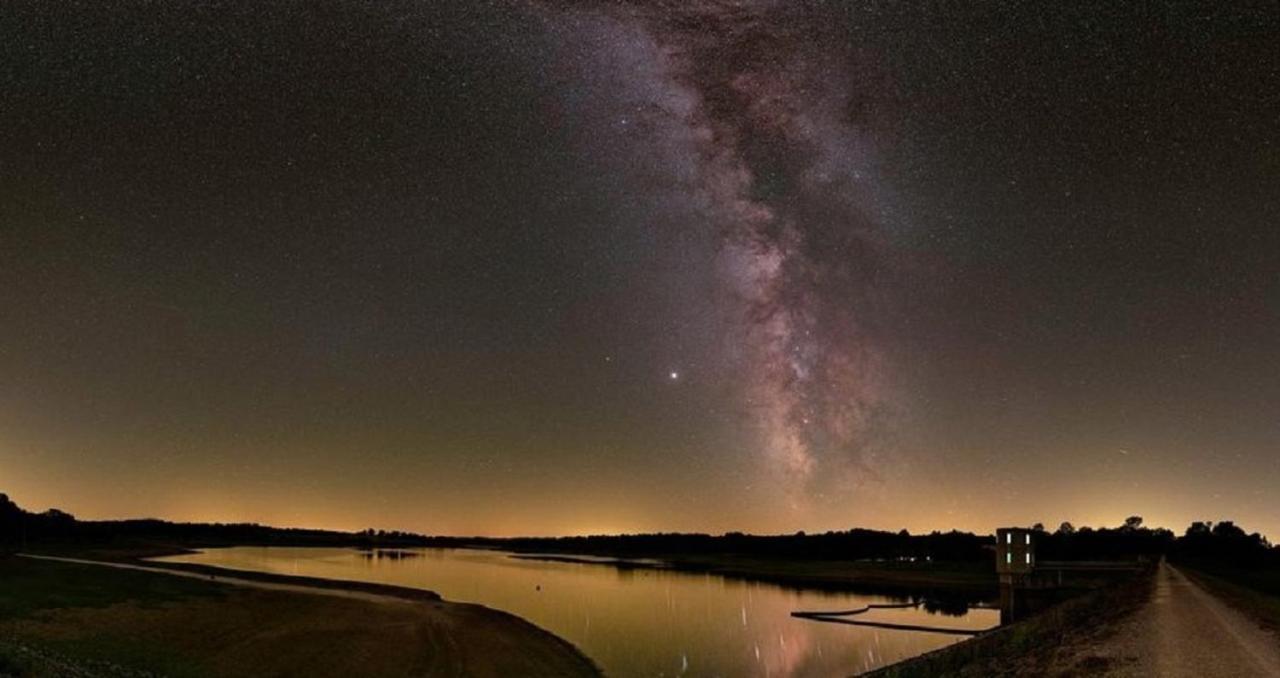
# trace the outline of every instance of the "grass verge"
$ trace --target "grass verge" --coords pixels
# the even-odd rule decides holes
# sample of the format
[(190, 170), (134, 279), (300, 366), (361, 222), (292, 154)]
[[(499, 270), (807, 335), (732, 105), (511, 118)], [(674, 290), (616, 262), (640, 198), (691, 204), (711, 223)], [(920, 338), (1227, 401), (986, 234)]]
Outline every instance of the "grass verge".
[(1217, 595), (1233, 607), (1247, 614), (1272, 633), (1280, 634), (1280, 572), (1269, 570), (1250, 570), (1229, 568), (1202, 563), (1178, 563), (1180, 570), (1197, 584)]

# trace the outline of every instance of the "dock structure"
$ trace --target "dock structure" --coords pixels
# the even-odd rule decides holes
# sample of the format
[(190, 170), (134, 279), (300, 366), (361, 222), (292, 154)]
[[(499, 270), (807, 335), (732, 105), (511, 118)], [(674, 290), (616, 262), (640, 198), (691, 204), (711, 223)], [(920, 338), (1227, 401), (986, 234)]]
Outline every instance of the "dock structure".
[(996, 533), (997, 540), (996, 551), (996, 570), (999, 578), (1000, 596), (1001, 622), (1008, 623), (1022, 616), (1019, 612), (1025, 610), (1026, 606), (1018, 592), (1030, 588), (1036, 563), (1035, 548), (1035, 535), (1033, 530), (1018, 528), (999, 528)]
[(1139, 571), (1148, 565), (1143, 559), (1124, 561), (1059, 561), (1039, 560), (1036, 551), (1037, 541), (1041, 535), (1040, 531), (1024, 528), (1001, 528), (996, 530), (996, 570), (999, 577), (1001, 622), (1008, 623), (1022, 618), (1057, 599), (1064, 589), (1091, 588), (1097, 584), (1085, 585), (1081, 578), (1107, 577)]

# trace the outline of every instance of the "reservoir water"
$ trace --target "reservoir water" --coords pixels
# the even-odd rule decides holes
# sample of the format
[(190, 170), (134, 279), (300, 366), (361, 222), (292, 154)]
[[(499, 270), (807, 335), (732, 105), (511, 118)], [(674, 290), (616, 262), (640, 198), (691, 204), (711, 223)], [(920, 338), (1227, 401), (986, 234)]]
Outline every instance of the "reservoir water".
[[(614, 678), (669, 676), (726, 676), (815, 677), (846, 676), (908, 658), (962, 640), (963, 636), (826, 623), (790, 617), (796, 610), (848, 610), (871, 604), (900, 603), (903, 598), (794, 589), (771, 584), (665, 570), (617, 568), (609, 565), (518, 559), (505, 552), (461, 549), (412, 549), (407, 557), (336, 548), (232, 547), (157, 559), (273, 573), (384, 583), (432, 590), (451, 601), (476, 603), (513, 613), (575, 644)], [(921, 607), (874, 610), (854, 618), (861, 620), (952, 628), (985, 629), (999, 624), (999, 611), (974, 608), (960, 614), (932, 613)]]

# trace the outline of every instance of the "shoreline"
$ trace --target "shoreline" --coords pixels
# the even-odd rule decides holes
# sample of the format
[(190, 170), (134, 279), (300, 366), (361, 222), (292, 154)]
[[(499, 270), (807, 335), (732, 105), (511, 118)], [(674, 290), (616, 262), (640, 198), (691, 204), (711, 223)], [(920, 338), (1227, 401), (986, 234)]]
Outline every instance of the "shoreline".
[(593, 659), (570, 641), (515, 614), (480, 604), (448, 600), (431, 590), (369, 582), (267, 573), (197, 564), (157, 562), (145, 559), (194, 552), (191, 548), (170, 547), (118, 552), (111, 558), (80, 558), (66, 552), (26, 552), (10, 554), (15, 558), (33, 563), (49, 563), (64, 567), (81, 567), (174, 578), (227, 589), (287, 596), (322, 597), (362, 604), (386, 606), (388, 610), (420, 610), (420, 614), (433, 614), (438, 610), (475, 622), (465, 633), (491, 635), (497, 642), (516, 642), (515, 647), (532, 651), (541, 659), (549, 651), (560, 654), (563, 666), (577, 666), (577, 674), (601, 676), (603, 672)]
[[(497, 550), (508, 553), (513, 559), (608, 566), (623, 570), (642, 569), (697, 574), (708, 574), (736, 580), (766, 583), (786, 588), (907, 597), (931, 594), (939, 598), (984, 602), (994, 599), (998, 594), (996, 582), (975, 580), (966, 569), (928, 569), (920, 567), (896, 567), (879, 563), (855, 561), (800, 561), (753, 559), (737, 559), (730, 554), (694, 559), (688, 557), (655, 555), (633, 558), (611, 555), (534, 553)], [(794, 566), (797, 562), (820, 567), (816, 572), (786, 572), (773, 569)]]
[[(318, 590), (312, 594), (324, 595), (320, 590), (342, 591), (375, 595), (406, 602), (433, 602), (479, 610), (487, 614), (509, 619), (527, 626), (557, 643), (592, 667), (599, 676), (604, 673), (593, 659), (570, 641), (514, 613), (477, 603), (449, 600), (432, 590), (362, 581), (278, 574), (189, 563), (165, 563), (143, 559), (134, 559), (139, 562), (157, 566), (158, 571), (169, 570), (175, 573), (188, 572), (198, 574), (218, 575), (228, 573), (222, 581), (237, 579), (267, 583), (294, 584)], [(184, 549), (179, 553), (192, 553), (190, 549)], [(164, 556), (147, 556), (153, 558)]]
[[(972, 585), (972, 573), (962, 567), (853, 561), (819, 561), (810, 563), (725, 557), (698, 560), (656, 557), (632, 558), (607, 555), (536, 553), (479, 547), (451, 547), (457, 549), (497, 552), (515, 560), (608, 566), (618, 570), (643, 569), (757, 582), (784, 588), (852, 592), (923, 601), (965, 601), (966, 605), (988, 600), (984, 587)], [(235, 587), (259, 585), (292, 595), (324, 595), (361, 599), (375, 603), (424, 603), (471, 609), (499, 634), (501, 624), (526, 627), (528, 632), (541, 637), (541, 644), (555, 646), (599, 676), (602, 672), (594, 660), (573, 643), (513, 613), (474, 603), (450, 601), (428, 589), (361, 581), (283, 574), (194, 563), (173, 563), (153, 559), (235, 546), (268, 547), (262, 544), (242, 545), (221, 544), (184, 547), (151, 544), (139, 547), (55, 548), (17, 555), (39, 559), (62, 560), (94, 566), (125, 568)], [(798, 568), (803, 571), (769, 571), (769, 567)], [(353, 546), (330, 547), (319, 547), (358, 551), (363, 550)]]
[[(709, 574), (740, 581), (765, 583), (791, 589), (883, 595), (906, 598), (928, 596), (946, 600), (962, 600), (972, 603), (989, 602), (998, 596), (997, 583), (984, 567), (970, 567), (968, 563), (906, 564), (888, 562), (827, 560), (811, 561), (746, 557), (730, 554), (699, 556), (676, 554), (650, 554), (639, 556), (609, 554), (537, 552), (480, 545), (450, 546), (395, 546), (393, 550), (461, 550), (505, 553), (511, 559), (606, 566), (621, 570), (649, 570), (696, 574)], [(266, 573), (187, 563), (166, 563), (150, 559), (193, 554), (201, 550), (242, 547), (330, 548), (369, 551), (371, 547), (358, 545), (314, 545), (241, 543), (233, 544), (219, 543), (184, 547), (163, 545), (105, 550), (47, 550), (46, 555), (92, 555), (102, 561), (160, 565), (176, 569), (210, 568), (272, 576)], [(344, 585), (365, 586), (357, 580), (319, 580), (321, 586)], [(426, 590), (375, 584), (368, 584), (412, 591)], [(797, 564), (810, 569), (795, 572)]]
[(108, 561), (22, 553), (16, 553), (17, 557), (46, 561), (119, 568), (142, 572), (188, 577), (196, 580), (233, 585), (257, 585), (274, 590), (317, 595), (351, 594), (355, 597), (376, 602), (447, 602), (435, 591), (374, 583), (259, 572), (205, 565), (178, 563), (159, 563), (147, 560), (123, 561)]

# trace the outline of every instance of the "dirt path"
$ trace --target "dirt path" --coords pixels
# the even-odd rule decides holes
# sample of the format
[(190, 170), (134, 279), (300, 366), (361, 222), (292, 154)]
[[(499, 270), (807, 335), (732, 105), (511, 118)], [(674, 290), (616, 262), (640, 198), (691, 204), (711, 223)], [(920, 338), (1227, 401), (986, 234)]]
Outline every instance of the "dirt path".
[(325, 588), (294, 584), (287, 584), (261, 581), (231, 576), (218, 575), (214, 577), (208, 574), (170, 569), (162, 567), (151, 567), (134, 564), (28, 554), (17, 554), (19, 557), (33, 559), (88, 565), (92, 565), (163, 574), (219, 583), (269, 590), (332, 596), (382, 603), (409, 604), (415, 601), (395, 596), (335, 588)]
[(1162, 563), (1158, 572), (1154, 593), (1145, 606), (1120, 626), (1116, 633), (1100, 647), (1093, 649), (1092, 654), (1110, 659), (1108, 676), (1161, 676), (1175, 678), (1200, 678), (1218, 676), (1237, 678), (1269, 676), (1280, 677), (1280, 640), (1264, 630), (1251, 620), (1190, 580), (1170, 564)]

